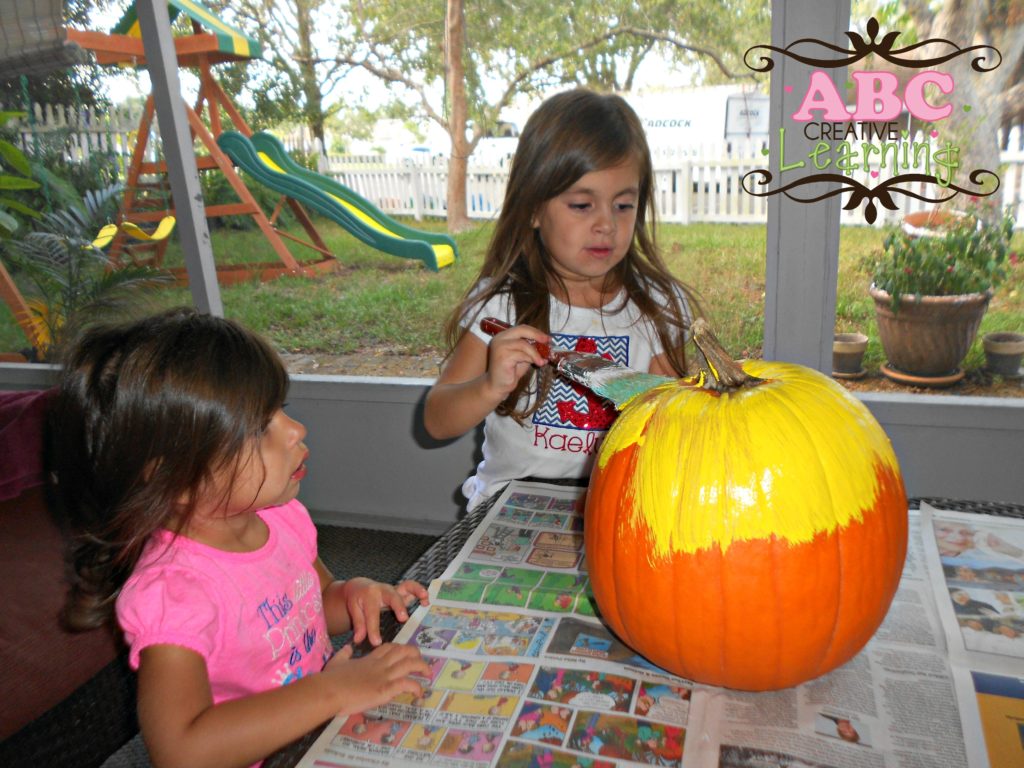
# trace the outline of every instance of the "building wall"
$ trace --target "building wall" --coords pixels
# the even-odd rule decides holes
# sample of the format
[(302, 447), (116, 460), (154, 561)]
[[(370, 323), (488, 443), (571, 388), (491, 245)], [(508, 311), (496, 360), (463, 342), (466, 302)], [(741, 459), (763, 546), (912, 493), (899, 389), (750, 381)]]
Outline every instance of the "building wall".
[[(440, 533), (463, 513), (463, 504), (459, 488), (479, 459), (479, 434), (475, 432), (453, 441), (437, 442), (428, 437), (422, 427), (422, 405), (430, 380), (295, 375), (289, 397), (289, 413), (308, 426), (309, 472), (299, 497), (313, 512), (318, 521), (412, 532)], [(1024, 399), (973, 398), (867, 393), (860, 396), (890, 436), (899, 458), (909, 495), (1024, 503), (1024, 465), (1020, 456), (1024, 440)], [(46, 366), (0, 365), (0, 389), (31, 389), (48, 386), (55, 369)]]

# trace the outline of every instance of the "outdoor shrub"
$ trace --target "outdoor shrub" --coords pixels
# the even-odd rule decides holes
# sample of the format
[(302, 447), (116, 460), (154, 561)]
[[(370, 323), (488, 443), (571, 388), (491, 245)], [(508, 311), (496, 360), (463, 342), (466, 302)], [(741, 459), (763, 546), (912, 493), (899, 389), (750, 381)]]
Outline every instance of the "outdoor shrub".
[[(19, 190), (24, 192), (38, 187), (38, 183), (31, 179), (31, 168), (26, 156), (7, 138), (0, 134), (0, 188), (3, 192), (0, 202), (0, 235), (7, 236), (13, 234), (21, 227), (23, 217), (32, 218), (39, 216), (34, 209), (22, 202), (11, 197), (12, 192)], [(14, 112), (0, 112), (0, 130), (11, 119), (22, 114)]]
[[(239, 198), (225, 176), (218, 171), (203, 172), (200, 178), (204, 204), (210, 206), (237, 203)], [(246, 175), (243, 171), (237, 170), (239, 176), (268, 217), (279, 201), (280, 195), (264, 186), (254, 179)], [(257, 228), (256, 222), (248, 214), (210, 218), (209, 223), (210, 229), (221, 228), (232, 230), (245, 230)], [(289, 206), (284, 206), (279, 214), (277, 224), (287, 226), (295, 221)]]
[(874, 265), (873, 280), (875, 287), (891, 294), (895, 307), (903, 295), (925, 296), (954, 295), (983, 292), (995, 289), (1005, 280), (1007, 255), (1015, 222), (1009, 208), (993, 221), (984, 221), (974, 209), (954, 216), (934, 233), (915, 237), (899, 228), (889, 232), (883, 244), (882, 256)]
[(92, 150), (86, 158), (78, 159), (72, 156), (71, 129), (60, 129), (37, 134), (28, 144), (25, 153), (30, 163), (32, 177), (41, 183), (35, 190), (19, 193), (18, 200), (33, 210), (44, 212), (60, 209), (82, 198), (89, 190), (117, 184), (121, 176), (121, 162), (116, 152)]
[(147, 267), (126, 266), (114, 268), (105, 252), (92, 244), (97, 232), (115, 209), (122, 190), (118, 184), (96, 192), (87, 192), (81, 203), (45, 214), (31, 233), (5, 242), (4, 261), (17, 277), (29, 308), (40, 347), (32, 351), (37, 359), (53, 358), (55, 351), (66, 341), (92, 323), (128, 315), (141, 308), (141, 297), (147, 290), (169, 281), (169, 274)]

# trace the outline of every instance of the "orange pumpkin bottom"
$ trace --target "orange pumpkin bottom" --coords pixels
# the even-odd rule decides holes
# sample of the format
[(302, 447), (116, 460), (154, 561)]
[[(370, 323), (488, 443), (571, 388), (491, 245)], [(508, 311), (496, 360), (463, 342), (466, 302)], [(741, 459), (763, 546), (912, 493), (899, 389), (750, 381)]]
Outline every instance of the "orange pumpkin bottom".
[(592, 478), (586, 511), (585, 539), (589, 576), (604, 621), (625, 643), (662, 668), (695, 682), (751, 691), (787, 688), (817, 677), (841, 665), (858, 653), (883, 621), (901, 578), (907, 543), (907, 504), (901, 477), (890, 471), (879, 471), (879, 490), (872, 506), (864, 511), (862, 520), (830, 533), (819, 534), (809, 543), (794, 545), (774, 538), (733, 543), (724, 552), (718, 547), (652, 560), (649, 532), (634, 528), (632, 502), (622, 491), (633, 451), (627, 448), (614, 456)]

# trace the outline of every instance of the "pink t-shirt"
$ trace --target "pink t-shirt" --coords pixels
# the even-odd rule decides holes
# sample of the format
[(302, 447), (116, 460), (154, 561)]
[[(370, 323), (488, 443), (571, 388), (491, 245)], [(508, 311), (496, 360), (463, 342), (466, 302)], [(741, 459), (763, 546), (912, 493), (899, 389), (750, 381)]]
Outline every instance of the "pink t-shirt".
[(206, 660), (214, 703), (260, 692), (320, 671), (333, 652), (323, 612), (319, 579), (313, 564), (317, 555), (315, 527), (304, 505), (295, 500), (281, 506), (262, 509), (258, 513), (270, 530), (268, 540), (259, 550), (243, 553), (222, 551), (164, 530), (154, 535), (116, 601), (116, 614), (130, 648), (130, 665), (137, 670), (142, 649), (153, 644), (173, 644), (193, 650)]

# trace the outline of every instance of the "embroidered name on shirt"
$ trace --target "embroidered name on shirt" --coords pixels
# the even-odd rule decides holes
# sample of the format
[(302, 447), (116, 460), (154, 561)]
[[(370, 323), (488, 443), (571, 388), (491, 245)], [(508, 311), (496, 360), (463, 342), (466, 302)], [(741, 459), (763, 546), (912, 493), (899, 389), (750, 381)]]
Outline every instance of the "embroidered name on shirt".
[(549, 450), (561, 451), (571, 453), (580, 453), (591, 454), (595, 453), (604, 435), (593, 432), (589, 432), (583, 435), (566, 433), (546, 427), (534, 426), (534, 447), (539, 447)]

